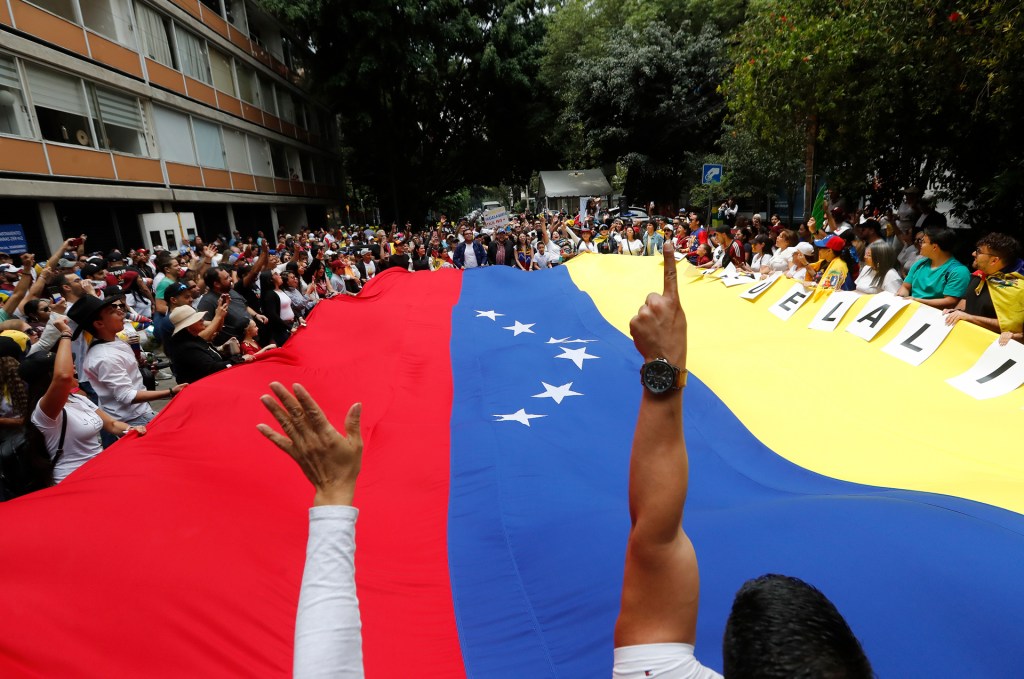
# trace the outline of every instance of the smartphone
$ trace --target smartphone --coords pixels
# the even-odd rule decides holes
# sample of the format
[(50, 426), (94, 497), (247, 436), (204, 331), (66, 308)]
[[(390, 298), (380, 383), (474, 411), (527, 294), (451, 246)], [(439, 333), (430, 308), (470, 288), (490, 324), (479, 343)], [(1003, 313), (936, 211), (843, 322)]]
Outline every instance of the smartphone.
[(230, 294), (222, 294), (220, 297), (221, 302), (223, 302), (230, 303), (231, 299)]
[(69, 243), (68, 243), (70, 247), (76, 247), (76, 248), (82, 244), (83, 243), (83, 239), (79, 237), (80, 238), (74, 238), (69, 240)]
[(64, 298), (58, 293), (51, 294), (52, 304), (57, 305), (64, 303)]

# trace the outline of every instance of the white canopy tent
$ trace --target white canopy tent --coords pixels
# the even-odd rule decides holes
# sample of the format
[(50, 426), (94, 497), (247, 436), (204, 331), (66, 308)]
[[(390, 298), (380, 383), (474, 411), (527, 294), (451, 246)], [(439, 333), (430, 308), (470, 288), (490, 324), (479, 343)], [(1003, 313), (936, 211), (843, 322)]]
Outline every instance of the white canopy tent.
[(551, 198), (568, 198), (610, 196), (613, 191), (608, 181), (600, 169), (586, 169), (582, 170), (568, 170), (540, 171), (540, 195), (544, 200), (545, 206)]

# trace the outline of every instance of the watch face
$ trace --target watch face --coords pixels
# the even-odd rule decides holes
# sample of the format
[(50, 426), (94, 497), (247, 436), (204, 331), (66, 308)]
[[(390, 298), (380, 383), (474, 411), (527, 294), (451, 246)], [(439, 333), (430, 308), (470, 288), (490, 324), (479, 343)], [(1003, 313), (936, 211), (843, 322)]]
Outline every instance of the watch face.
[(674, 368), (668, 363), (664, 361), (653, 361), (645, 364), (644, 379), (644, 384), (651, 392), (659, 394), (670, 390), (675, 387), (676, 376)]

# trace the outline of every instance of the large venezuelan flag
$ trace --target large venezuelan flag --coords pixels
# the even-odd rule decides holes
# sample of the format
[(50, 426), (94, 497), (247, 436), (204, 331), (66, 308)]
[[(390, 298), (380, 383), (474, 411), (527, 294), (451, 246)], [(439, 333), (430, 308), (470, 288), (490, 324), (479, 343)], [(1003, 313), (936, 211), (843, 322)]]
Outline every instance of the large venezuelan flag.
[[(367, 676), (373, 679), (491, 677), (589, 679), (609, 676), (628, 519), (626, 500), (629, 449), (639, 398), (639, 357), (624, 330), (649, 291), (661, 288), (660, 261), (587, 255), (560, 269), (528, 274), (497, 266), (477, 272), (384, 273), (358, 298), (327, 301), (282, 351), (191, 385), (162, 412), (145, 438), (124, 440), (76, 472), (60, 486), (0, 506), (0, 677), (282, 677), (290, 675), (292, 638), (311, 491), (295, 465), (256, 433), (255, 423), (268, 420), (257, 400), (270, 380), (301, 381), (338, 421), (354, 400), (362, 400), (365, 454), (358, 490), (357, 569)], [(914, 369), (878, 351), (902, 320), (870, 344), (841, 331), (827, 335), (806, 329), (810, 308), (784, 323), (764, 310), (783, 291), (779, 284), (754, 304), (713, 280), (681, 280), (681, 295), (690, 323), (690, 381), (684, 401), (691, 479), (685, 524), (700, 554), (702, 594), (697, 655), (720, 669), (720, 639), (733, 594), (746, 578), (772, 571), (797, 575), (821, 587), (847, 617), (882, 677), (1014, 677), (1024, 665), (1024, 592), (1019, 575), (1024, 559), (1024, 465), (1011, 449), (1020, 418), (1020, 394), (980, 403), (941, 382), (969, 367), (991, 337), (960, 327), (925, 365)]]

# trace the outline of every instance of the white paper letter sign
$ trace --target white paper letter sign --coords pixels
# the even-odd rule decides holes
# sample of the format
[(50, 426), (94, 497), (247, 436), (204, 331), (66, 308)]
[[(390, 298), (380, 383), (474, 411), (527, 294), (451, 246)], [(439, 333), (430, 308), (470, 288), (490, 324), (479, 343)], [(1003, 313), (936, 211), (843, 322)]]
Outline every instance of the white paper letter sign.
[(811, 296), (811, 291), (807, 289), (800, 283), (795, 283), (784, 295), (781, 299), (769, 308), (769, 311), (784, 321), (789, 319), (804, 303)]
[(851, 291), (836, 291), (827, 296), (814, 318), (808, 326), (809, 328), (828, 332), (834, 331), (845, 314), (859, 297), (858, 293)]
[(903, 308), (909, 304), (911, 300), (897, 296), (886, 292), (878, 294), (862, 309), (854, 320), (845, 327), (847, 331), (867, 341), (872, 340), (899, 312)]
[(751, 287), (738, 296), (743, 299), (755, 300), (763, 293), (777, 280), (782, 276), (782, 272), (774, 272), (766, 279)]
[(979, 400), (997, 397), (1012, 392), (1024, 383), (1024, 345), (1011, 341), (1005, 346), (1000, 346), (997, 340), (990, 345), (975, 364), (966, 372), (956, 377), (948, 379), (947, 383)]
[(893, 340), (882, 351), (913, 365), (918, 366), (934, 353), (951, 331), (953, 326), (946, 324), (944, 314), (937, 309), (922, 305)]

